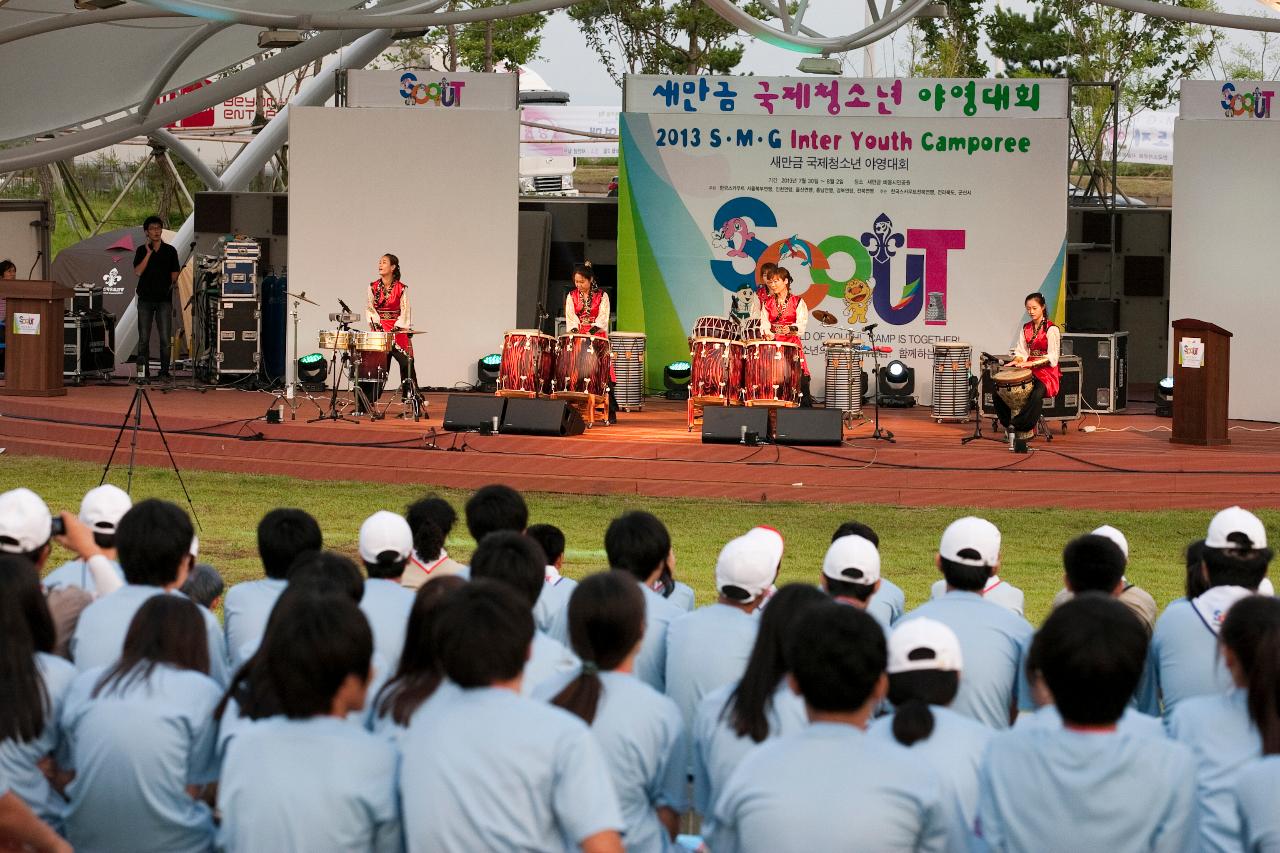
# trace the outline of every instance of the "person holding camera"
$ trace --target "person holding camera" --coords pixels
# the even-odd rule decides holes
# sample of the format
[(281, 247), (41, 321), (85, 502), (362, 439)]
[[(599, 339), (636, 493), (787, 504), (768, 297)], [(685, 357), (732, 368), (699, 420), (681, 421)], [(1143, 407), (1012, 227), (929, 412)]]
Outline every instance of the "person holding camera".
[(173, 246), (164, 242), (162, 235), (164, 224), (161, 217), (148, 216), (143, 225), (147, 240), (135, 251), (134, 270), (138, 277), (136, 290), (138, 326), (138, 340), (136, 360), (140, 380), (150, 379), (150, 333), (154, 321), (160, 341), (160, 370), (157, 379), (170, 380), (170, 343), (172, 336), (172, 292), (181, 268), (176, 250)]

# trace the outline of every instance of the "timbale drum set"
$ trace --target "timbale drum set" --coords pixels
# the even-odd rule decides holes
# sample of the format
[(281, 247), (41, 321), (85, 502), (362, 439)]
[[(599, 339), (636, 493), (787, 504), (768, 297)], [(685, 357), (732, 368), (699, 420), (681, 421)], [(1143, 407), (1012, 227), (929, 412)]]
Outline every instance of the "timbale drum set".
[[(381, 396), (389, 373), (390, 359), (397, 335), (418, 336), (419, 331), (411, 329), (397, 329), (393, 331), (362, 331), (349, 327), (360, 319), (359, 315), (345, 311), (330, 316), (338, 324), (336, 329), (318, 331), (319, 349), (332, 351), (330, 373), (334, 377), (329, 409), (314, 420), (349, 420), (342, 416), (338, 402), (343, 378), (347, 380), (349, 389), (355, 398), (355, 415), (368, 415), (372, 421), (384, 417), (375, 407)], [(425, 404), (411, 373), (404, 381), (409, 387), (403, 399), (406, 407), (403, 416), (419, 420), (424, 414)]]

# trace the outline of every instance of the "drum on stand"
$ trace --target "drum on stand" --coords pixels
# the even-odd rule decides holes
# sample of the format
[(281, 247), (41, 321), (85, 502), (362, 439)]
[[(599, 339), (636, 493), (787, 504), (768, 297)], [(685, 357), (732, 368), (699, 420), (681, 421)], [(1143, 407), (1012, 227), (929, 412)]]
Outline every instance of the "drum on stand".
[(556, 364), (552, 382), (553, 396), (563, 398), (584, 398), (589, 395), (602, 397), (609, 383), (609, 361), (610, 347), (608, 339), (584, 334), (573, 333), (561, 336), (558, 341)]
[(742, 341), (747, 341), (764, 339), (763, 328), (761, 321), (757, 318), (748, 318), (741, 323), (740, 330), (740, 337)]
[[(355, 361), (357, 380), (359, 386), (372, 405), (376, 406), (385, 387), (390, 359), (390, 352), (373, 350), (357, 350), (350, 355)], [(358, 395), (356, 395), (357, 413), (364, 413), (364, 408)]]
[(825, 389), (825, 407), (841, 410), (848, 419), (861, 416), (862, 402), (862, 353), (858, 348), (861, 339), (836, 338), (822, 341), (826, 352), (826, 364), (824, 377)]
[(628, 412), (642, 410), (644, 393), (646, 344), (647, 338), (644, 333), (626, 332), (614, 332), (608, 335), (612, 352), (615, 378), (613, 392), (619, 409)]
[(780, 341), (758, 340), (744, 343), (744, 401), (746, 406), (780, 407), (797, 407), (800, 403), (802, 370), (800, 346), (794, 343)]
[(691, 376), (688, 388), (690, 401), (696, 405), (717, 404), (737, 404), (741, 402), (744, 364), (743, 359), (744, 346), (741, 342), (709, 338), (695, 338), (691, 345)]
[(935, 343), (933, 350), (933, 384), (931, 413), (937, 422), (950, 419), (968, 421), (970, 417), (970, 379), (972, 363), (972, 348), (968, 343), (955, 342), (951, 343)]
[(739, 338), (740, 330), (736, 321), (728, 317), (710, 316), (702, 316), (695, 322), (690, 339), (707, 338), (726, 340), (735, 340)]
[(505, 332), (503, 344), (500, 371), (495, 392), (497, 396), (512, 397), (535, 397), (549, 393), (555, 356), (555, 338), (533, 329), (518, 329)]

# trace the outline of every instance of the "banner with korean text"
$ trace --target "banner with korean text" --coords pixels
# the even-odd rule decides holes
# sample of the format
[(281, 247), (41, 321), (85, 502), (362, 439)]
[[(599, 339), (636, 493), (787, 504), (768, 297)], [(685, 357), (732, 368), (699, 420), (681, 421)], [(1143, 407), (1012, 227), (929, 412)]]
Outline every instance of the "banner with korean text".
[(1059, 322), (1064, 310), (1068, 85), (1062, 80), (1018, 80), (798, 78), (633, 75), (625, 80), (621, 138), (618, 270), (619, 328), (648, 332), (648, 384), (661, 388), (663, 366), (688, 357), (687, 336), (699, 316), (749, 313), (762, 263), (786, 266), (810, 316), (804, 345), (816, 395), (822, 396), (825, 339), (860, 336), (874, 323), (875, 341), (916, 371), (916, 394), (922, 404), (931, 401), (933, 343), (961, 341), (978, 351), (1005, 352), (1021, 328), (1024, 295), (1040, 290)]

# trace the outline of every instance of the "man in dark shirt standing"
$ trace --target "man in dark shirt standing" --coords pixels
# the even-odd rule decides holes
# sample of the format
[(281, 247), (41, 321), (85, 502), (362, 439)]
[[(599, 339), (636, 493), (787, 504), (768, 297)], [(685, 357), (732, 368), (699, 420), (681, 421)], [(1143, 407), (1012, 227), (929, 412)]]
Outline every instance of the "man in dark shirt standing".
[(134, 269), (138, 277), (137, 290), (138, 343), (136, 356), (140, 379), (149, 377), (149, 344), (153, 318), (159, 334), (160, 344), (160, 381), (169, 379), (170, 350), (172, 333), (172, 289), (177, 280), (180, 268), (177, 252), (173, 246), (162, 241), (163, 221), (159, 216), (150, 216), (143, 223), (147, 241), (135, 251)]

